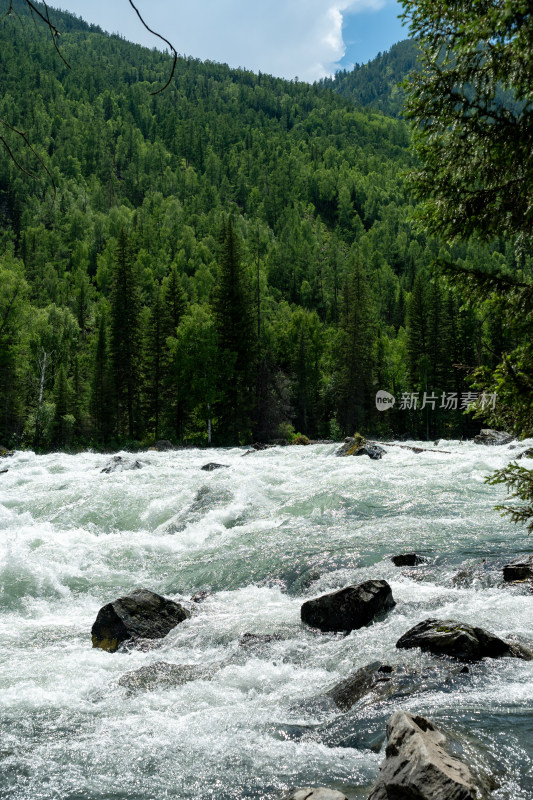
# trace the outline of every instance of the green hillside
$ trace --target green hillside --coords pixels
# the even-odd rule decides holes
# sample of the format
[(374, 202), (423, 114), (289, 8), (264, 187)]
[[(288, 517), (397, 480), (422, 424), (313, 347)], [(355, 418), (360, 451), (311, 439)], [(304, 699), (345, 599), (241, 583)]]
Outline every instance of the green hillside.
[[(110, 446), (167, 437), (176, 442), (205, 443), (210, 419), (215, 443), (286, 438), (293, 429), (314, 438), (360, 432), (430, 435), (465, 432), (472, 423), (457, 412), (430, 410), (376, 412), (374, 398), (377, 387), (400, 393), (430, 390), (465, 391), (472, 366), (492, 358), (481, 337), (496, 351), (505, 335), (489, 318), (482, 323), (438, 282), (429, 283), (428, 268), (440, 245), (413, 229), (404, 175), (412, 165), (406, 123), (360, 107), (331, 90), (189, 59), (179, 59), (174, 82), (161, 94), (151, 95), (168, 80), (170, 57), (107, 35), (67, 14), (52, 12), (69, 70), (55, 52), (45, 26), (31, 23), (20, 0), (13, 4), (21, 17), (3, 17), (0, 23), (0, 118), (25, 133), (46, 170), (16, 133), (4, 127), (0, 166), (0, 444), (38, 447)], [(461, 262), (514, 266), (513, 257), (503, 245), (490, 252), (471, 245), (453, 252)]]
[(407, 39), (392, 46), (390, 50), (384, 53), (380, 53), (377, 57), (365, 64), (356, 64), (351, 71), (343, 70), (337, 72), (334, 78), (324, 79), (320, 85), (334, 90), (357, 105), (371, 108), (396, 117), (401, 115), (404, 97), (404, 92), (399, 86), (409, 73), (418, 67), (417, 57), (418, 53), (416, 44), (413, 40)]

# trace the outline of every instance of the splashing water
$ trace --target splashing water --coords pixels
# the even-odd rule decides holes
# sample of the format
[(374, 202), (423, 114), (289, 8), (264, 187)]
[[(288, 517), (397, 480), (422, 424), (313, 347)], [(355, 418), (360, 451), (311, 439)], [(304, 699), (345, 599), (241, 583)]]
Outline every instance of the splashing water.
[[(153, 452), (123, 457), (142, 461), (142, 469), (102, 474), (106, 456), (16, 453), (0, 481), (0, 797), (17, 800), (159, 800), (163, 798), (279, 798), (289, 787), (319, 785), (341, 788), (351, 798), (364, 798), (377, 774), (386, 722), (395, 707), (403, 707), (473, 737), (500, 769), (497, 799), (524, 800), (533, 796), (533, 663), (510, 659), (481, 662), (460, 682), (421, 687), (413, 695), (356, 706), (346, 714), (314, 700), (352, 671), (376, 659), (420, 668), (437, 662), (429, 655), (394, 648), (399, 635), (426, 617), (455, 618), (487, 628), (503, 637), (533, 643), (533, 598), (518, 587), (501, 587), (501, 568), (511, 557), (533, 550), (525, 529), (512, 526), (493, 510), (506, 490), (483, 484), (484, 475), (509, 462), (518, 451), (448, 441), (445, 453), (419, 453), (391, 447), (379, 463), (362, 458), (334, 458), (335, 445), (270, 449), (243, 457), (243, 450)], [(90, 629), (100, 606), (141, 586), (186, 603), (198, 589), (211, 592), (190, 618), (173, 630), (155, 650), (110, 654), (91, 647)], [(320, 634), (301, 626), (299, 611), (303, 599), (371, 578), (386, 578), (398, 605), (385, 619), (348, 635)], [(162, 661), (196, 668), (188, 681), (131, 692), (118, 682), (125, 673)], [(403, 570), (393, 566), (389, 555), (414, 550), (429, 559), (427, 565)], [(199, 469), (208, 460), (229, 466), (209, 473)], [(240, 641), (244, 633), (260, 634), (261, 638)]]

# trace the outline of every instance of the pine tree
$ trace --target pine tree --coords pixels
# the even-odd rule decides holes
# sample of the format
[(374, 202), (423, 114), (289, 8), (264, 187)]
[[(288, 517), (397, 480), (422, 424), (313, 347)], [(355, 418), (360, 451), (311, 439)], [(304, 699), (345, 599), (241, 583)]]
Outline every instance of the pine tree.
[(140, 386), (140, 298), (138, 282), (134, 269), (128, 237), (125, 231), (121, 228), (115, 253), (115, 260), (111, 300), (111, 355), (115, 385), (116, 425), (119, 436), (123, 431), (125, 418), (128, 436), (133, 439), (137, 433)]
[(155, 440), (159, 439), (164, 370), (168, 363), (164, 318), (164, 306), (159, 285), (156, 289), (153, 304), (149, 314), (145, 347), (144, 370), (147, 417), (149, 421), (149, 427), (153, 428)]
[(219, 379), (220, 395), (218, 406), (219, 427), (217, 437), (221, 441), (236, 444), (248, 440), (252, 429), (252, 416), (254, 400), (254, 374), (256, 341), (252, 295), (247, 274), (242, 264), (239, 244), (232, 222), (229, 218), (224, 227), (222, 238), (218, 277), (214, 301), (214, 312), (220, 357)]

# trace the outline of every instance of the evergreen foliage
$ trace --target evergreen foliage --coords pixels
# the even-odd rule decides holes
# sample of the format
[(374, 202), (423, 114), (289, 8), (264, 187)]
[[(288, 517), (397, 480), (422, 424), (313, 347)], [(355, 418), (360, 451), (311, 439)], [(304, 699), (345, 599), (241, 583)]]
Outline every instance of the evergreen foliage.
[[(309, 438), (350, 435), (356, 427), (366, 434), (469, 434), (480, 426), (458, 412), (435, 408), (422, 417), (399, 407), (402, 394), (426, 389), (424, 375), (434, 391), (466, 391), (474, 369), (481, 368), (491, 380), (503, 349), (525, 347), (526, 323), (507, 316), (499, 329), (494, 315), (463, 304), (457, 294), (428, 283), (429, 267), (438, 258), (459, 264), (468, 275), (486, 265), (526, 286), (530, 261), (526, 253), (519, 263), (506, 240), (444, 245), (411, 223), (413, 201), (403, 175), (416, 166), (406, 122), (360, 107), (324, 86), (312, 86), (191, 59), (179, 59), (174, 80), (162, 94), (150, 95), (165, 83), (171, 63), (165, 54), (136, 46), (60, 11), (52, 19), (62, 33), (62, 50), (73, 69), (67, 70), (42, 29), (5, 15), (0, 21), (1, 117), (23, 130), (52, 175), (56, 189), (29, 149), (7, 130), (6, 139), (22, 171), (4, 151), (0, 163), (0, 442), (42, 448), (150, 444), (156, 437), (199, 444), (278, 439), (295, 428)], [(373, 401), (378, 387), (397, 395), (395, 411), (379, 414)], [(425, 298), (418, 322), (412, 310), (421, 284)], [(26, 3), (15, 0), (14, 8), (26, 22)], [(421, 323), (427, 332), (424, 343), (414, 329)]]

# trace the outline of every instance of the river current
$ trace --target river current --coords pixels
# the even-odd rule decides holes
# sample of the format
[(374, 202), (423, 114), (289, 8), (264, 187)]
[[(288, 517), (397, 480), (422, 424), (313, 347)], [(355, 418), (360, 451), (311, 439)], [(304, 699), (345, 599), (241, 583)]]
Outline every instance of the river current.
[[(437, 662), (431, 655), (395, 649), (397, 639), (424, 618), (458, 619), (481, 626), (501, 636), (533, 644), (533, 594), (501, 584), (501, 567), (516, 555), (533, 552), (533, 539), (493, 509), (505, 496), (505, 488), (485, 485), (484, 477), (533, 442), (522, 443), (515, 449), (442, 441), (437, 448), (451, 453), (418, 453), (392, 446), (380, 462), (363, 457), (335, 458), (336, 445), (276, 448), (243, 456), (244, 449), (125, 454), (124, 458), (141, 461), (142, 469), (102, 474), (108, 456), (91, 453), (77, 455), (18, 453), (1, 464), (10, 471), (0, 477), (0, 797), (12, 800), (140, 800), (277, 798), (291, 787), (315, 785), (341, 788), (349, 798), (365, 798), (381, 764), (386, 721), (396, 707), (423, 714), (441, 726), (467, 735), (496, 766), (500, 787), (493, 796), (499, 800), (530, 800), (533, 796), (533, 663), (509, 658), (481, 661), (459, 680), (423, 685), (413, 693), (372, 704), (361, 702), (344, 714), (319, 700), (325, 691), (357, 668), (376, 660), (422, 669)], [(142, 586), (195, 609), (191, 618), (173, 629), (155, 650), (111, 653), (91, 648), (91, 627), (101, 606)], [(383, 620), (347, 635), (316, 633), (300, 623), (300, 606), (305, 599), (371, 578), (388, 580), (397, 605)], [(132, 691), (118, 683), (123, 674), (160, 661), (203, 668), (205, 675), (180, 685)], [(407, 570), (394, 567), (389, 555), (410, 551), (427, 556), (427, 564)], [(210, 473), (200, 469), (208, 460), (229, 466)], [(189, 603), (199, 589), (211, 592), (201, 604)], [(241, 638), (246, 632), (268, 638)]]

